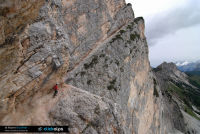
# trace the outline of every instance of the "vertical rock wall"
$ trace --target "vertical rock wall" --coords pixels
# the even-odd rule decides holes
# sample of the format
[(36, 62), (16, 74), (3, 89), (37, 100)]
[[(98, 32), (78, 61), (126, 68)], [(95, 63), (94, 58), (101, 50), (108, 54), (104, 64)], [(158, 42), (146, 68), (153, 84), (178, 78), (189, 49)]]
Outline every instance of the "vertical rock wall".
[(150, 69), (148, 57), (148, 49), (146, 41), (144, 34), (144, 20), (141, 18), (136, 18), (121, 28), (113, 35), (102, 43), (98, 48), (93, 50), (86, 59), (81, 62), (77, 67), (68, 73), (66, 79), (66, 83), (90, 92), (99, 96), (108, 98), (114, 102), (120, 105), (123, 110), (123, 114), (125, 117), (125, 133), (155, 133), (159, 132), (160, 123), (159, 122), (159, 102), (157, 105), (157, 100), (153, 93), (154, 84), (153, 83), (153, 75)]

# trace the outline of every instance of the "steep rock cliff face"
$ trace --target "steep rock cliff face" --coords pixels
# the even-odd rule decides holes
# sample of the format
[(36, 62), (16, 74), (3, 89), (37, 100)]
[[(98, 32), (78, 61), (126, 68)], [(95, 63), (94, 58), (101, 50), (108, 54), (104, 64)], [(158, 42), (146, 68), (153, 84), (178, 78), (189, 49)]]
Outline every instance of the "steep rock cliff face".
[[(0, 3), (1, 20), (0, 57), (0, 93), (1, 99), (0, 106), (0, 114), (1, 124), (14, 125), (18, 124), (35, 125), (69, 125), (71, 133), (133, 133), (137, 134), (156, 133), (167, 133), (168, 129), (161, 129), (165, 125), (160, 123), (161, 117), (159, 90), (156, 96), (154, 90), (156, 86), (153, 79), (154, 77), (151, 71), (148, 58), (148, 49), (144, 33), (144, 20), (141, 18), (135, 18), (130, 4), (126, 5), (124, 0), (74, 0), (70, 1), (64, 0), (37, 1), (4, 1)], [(56, 98), (52, 99), (52, 93), (51, 89), (56, 82), (59, 82), (60, 93)], [(7, 23), (12, 21), (13, 24)], [(18, 2), (19, 6), (15, 6)], [(64, 81), (67, 85), (63, 84)]]
[[(41, 1), (40, 2), (32, 1), (10, 1), (1, 3), (2, 8), (3, 6), (2, 13), (6, 8), (9, 12), (5, 11), (4, 16), (1, 20), (5, 22), (2, 27), (4, 28), (2, 33), (5, 38), (0, 41), (2, 42), (1, 47), (0, 57), (1, 71), (0, 75), (1, 103), (1, 114), (9, 112), (14, 110), (16, 105), (21, 103), (26, 100), (31, 102), (31, 99), (37, 91), (41, 92), (46, 91), (57, 81), (61, 80), (64, 76), (68, 66), (68, 57), (69, 53), (67, 50), (69, 40), (67, 35), (63, 29), (62, 24), (62, 19), (54, 19), (53, 9), (56, 9), (55, 4), (56, 3), (52, 4), (52, 8), (48, 8), (49, 3), (50, 5), (54, 1), (45, 3)], [(19, 4), (21, 6), (16, 6)], [(52, 78), (54, 80), (51, 82)]]
[[(1, 20), (5, 22), (3, 25), (2, 35), (5, 39), (2, 38), (1, 51), (1, 89), (4, 99), (8, 98), (13, 95), (16, 96), (16, 91), (19, 94), (24, 91), (28, 92), (30, 91), (37, 90), (42, 87), (46, 88), (45, 86), (51, 87), (56, 81), (56, 79), (62, 79), (67, 70), (69, 64), (71, 69), (84, 58), (99, 42), (108, 36), (110, 36), (113, 32), (126, 23), (129, 19), (133, 18), (133, 13), (130, 6), (125, 5), (124, 1), (110, 1), (106, 2), (102, 1), (61, 1), (49, 1), (44, 3), (42, 7), (38, 2), (31, 2), (27, 4), (19, 1), (22, 7), (16, 7), (17, 3), (16, 1), (5, 2), (1, 4), (3, 8), (1, 14), (5, 16)], [(12, 31), (9, 30), (10, 26), (6, 21), (12, 22), (12, 19), (18, 23), (13, 25)], [(13, 6), (17, 9), (10, 13), (3, 10), (13, 10)], [(51, 80), (52, 78), (55, 82), (46, 84), (46, 82)], [(20, 32), (15, 32), (18, 27), (21, 28)], [(29, 5), (37, 7), (31, 10)], [(34, 22), (32, 19), (35, 14), (39, 15), (34, 18)], [(26, 16), (27, 20), (22, 18)], [(23, 19), (23, 21), (19, 21), (18, 19)], [(9, 37), (7, 33), (11, 33)], [(56, 69), (63, 65), (60, 69)], [(30, 10), (26, 10), (27, 7)]]
[[(95, 50), (78, 66), (73, 70), (68, 73), (66, 79), (66, 83), (80, 88), (88, 91), (94, 94), (108, 98), (114, 102), (120, 105), (123, 110), (125, 116), (126, 132), (131, 133), (155, 133), (159, 125), (158, 116), (158, 111), (156, 111), (158, 107), (154, 102), (156, 100), (153, 95), (153, 87), (152, 74), (150, 70), (148, 58), (148, 50), (147, 46), (146, 41), (143, 35), (144, 22), (142, 18), (138, 18), (123, 27), (115, 34), (110, 38), (104, 42)], [(145, 125), (146, 129), (143, 129)]]

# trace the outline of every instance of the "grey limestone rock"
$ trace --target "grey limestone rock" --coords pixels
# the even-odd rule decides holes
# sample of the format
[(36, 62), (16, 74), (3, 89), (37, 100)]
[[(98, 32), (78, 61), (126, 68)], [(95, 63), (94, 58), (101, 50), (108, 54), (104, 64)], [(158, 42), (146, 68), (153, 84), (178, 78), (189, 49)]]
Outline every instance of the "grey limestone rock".
[[(119, 29), (116, 33), (106, 40), (95, 49), (76, 67), (68, 72), (66, 79), (66, 83), (82, 89), (87, 91), (91, 93), (111, 100), (122, 108), (123, 113), (125, 120), (125, 129), (124, 133), (128, 134), (133, 132), (138, 133), (154, 133), (158, 132), (158, 127), (155, 126), (155, 122), (150, 123), (153, 129), (149, 128), (144, 129), (147, 132), (142, 132), (143, 123), (139, 113), (143, 116), (144, 110), (148, 103), (153, 100), (149, 100), (145, 97), (139, 97), (141, 93), (146, 93), (150, 95), (154, 99), (153, 94), (149, 93), (152, 89), (153, 82), (151, 81), (152, 77), (152, 74), (149, 69), (149, 62), (145, 62), (145, 60), (148, 56), (148, 51), (146, 41), (140, 36), (142, 31), (139, 28), (141, 24), (137, 23), (140, 19), (135, 20), (131, 21), (126, 25)], [(146, 75), (144, 80), (141, 76), (137, 76), (137, 72)], [(136, 92), (135, 97), (130, 97), (132, 93), (130, 92)], [(131, 83), (134, 82), (134, 89)], [(156, 121), (159, 117), (155, 117)]]
[(85, 134), (94, 133), (92, 134), (99, 133), (106, 133), (104, 132), (112, 133), (118, 133), (122, 134), (125, 133), (124, 127), (122, 123), (123, 119), (123, 115), (121, 107), (117, 104), (110, 100), (109, 99), (100, 97), (80, 89), (73, 87), (69, 89), (68, 90), (67, 96), (63, 97), (55, 107), (55, 108), (51, 110), (50, 115), (51, 120), (52, 118), (52, 124), (55, 125), (68, 125), (69, 127), (70, 133), (81, 133)]
[(29, 70), (29, 74), (33, 79), (36, 78), (42, 74), (42, 73), (39, 69), (39, 67), (35, 66), (30, 69)]

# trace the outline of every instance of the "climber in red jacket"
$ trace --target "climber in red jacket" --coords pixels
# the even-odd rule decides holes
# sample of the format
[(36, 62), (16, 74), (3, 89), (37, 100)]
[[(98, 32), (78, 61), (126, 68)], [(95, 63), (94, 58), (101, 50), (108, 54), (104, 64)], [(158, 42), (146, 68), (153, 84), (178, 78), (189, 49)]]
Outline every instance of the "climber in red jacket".
[(55, 97), (57, 95), (58, 91), (58, 84), (56, 82), (56, 84), (53, 88), (55, 92), (54, 93), (53, 97)]

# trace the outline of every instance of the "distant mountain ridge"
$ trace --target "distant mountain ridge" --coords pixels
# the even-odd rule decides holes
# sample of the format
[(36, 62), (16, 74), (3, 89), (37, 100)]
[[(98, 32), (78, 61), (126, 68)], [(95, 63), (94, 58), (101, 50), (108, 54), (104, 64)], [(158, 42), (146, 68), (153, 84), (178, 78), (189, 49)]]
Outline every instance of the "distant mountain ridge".
[(182, 72), (195, 71), (200, 71), (200, 60), (193, 62), (183, 61), (181, 62), (177, 62), (175, 63), (179, 70), (184, 71)]
[[(199, 127), (200, 121), (200, 75), (192, 74), (188, 74), (184, 72), (181, 72), (178, 68), (174, 63), (168, 63), (164, 62), (156, 68), (153, 69), (154, 72), (156, 76), (161, 89), (164, 100), (164, 104), (168, 107), (173, 107), (170, 111), (166, 112), (165, 110), (164, 115), (168, 116), (169, 115), (173, 117), (172, 121), (173, 120), (176, 120), (176, 129), (177, 129), (183, 132), (183, 128), (186, 128), (187, 133), (199, 133), (200, 131), (200, 125)], [(180, 123), (180, 122), (184, 122), (185, 126)], [(190, 64), (189, 62), (188, 65)]]

